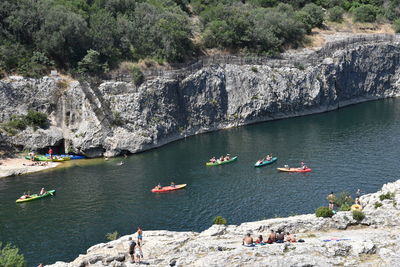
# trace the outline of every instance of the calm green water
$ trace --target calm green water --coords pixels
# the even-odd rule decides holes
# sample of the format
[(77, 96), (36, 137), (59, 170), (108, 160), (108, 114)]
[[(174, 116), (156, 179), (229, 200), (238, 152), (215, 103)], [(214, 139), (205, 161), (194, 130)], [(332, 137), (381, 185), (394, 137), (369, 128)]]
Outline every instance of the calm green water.
[[(220, 214), (233, 224), (274, 217), (313, 212), (316, 207), (325, 204), (325, 197), (331, 191), (337, 192), (346, 191), (353, 193), (359, 188), (366, 193), (376, 191), (385, 183), (398, 179), (400, 116), (400, 99), (390, 99), (361, 104), (328, 113), (265, 123), (191, 137), (151, 151), (131, 156), (127, 159), (116, 159), (89, 165), (76, 161), (76, 166), (50, 172), (0, 179), (0, 240), (4, 242), (10, 241), (21, 249), (29, 262), (29, 266), (36, 266), (40, 261), (49, 264), (57, 260), (70, 261), (94, 244), (105, 241), (104, 235), (115, 230), (122, 234), (133, 233), (139, 224), (145, 229), (189, 230), (200, 231), (209, 227), (214, 217)], [(14, 200), (25, 190), (38, 190), (43, 187), (57, 190), (57, 196), (17, 205)], [(171, 181), (188, 184), (187, 189), (167, 194), (152, 194), (149, 190), (159, 182), (166, 185)], [(232, 164), (207, 168), (204, 163), (213, 155), (219, 156), (225, 153), (239, 156), (238, 161)], [(286, 164), (297, 166), (302, 160), (314, 170), (309, 174), (278, 173), (275, 168)], [(258, 158), (270, 152), (279, 157), (278, 163), (258, 169), (252, 166)], [(126, 164), (117, 166), (121, 160)]]

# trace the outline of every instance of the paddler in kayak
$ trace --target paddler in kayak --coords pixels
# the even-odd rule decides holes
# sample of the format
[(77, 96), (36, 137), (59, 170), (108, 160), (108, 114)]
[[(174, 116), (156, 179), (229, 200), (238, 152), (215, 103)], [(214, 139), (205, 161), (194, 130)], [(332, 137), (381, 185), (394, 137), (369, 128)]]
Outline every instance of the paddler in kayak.
[(173, 187), (175, 187), (175, 183), (173, 182), (171, 182), (170, 186)]
[(268, 154), (265, 158), (264, 160), (267, 161), (271, 161), (272, 159), (272, 157)]
[(20, 199), (26, 199), (31, 197), (29, 193), (24, 192), (22, 196), (21, 195)]
[(155, 189), (160, 190), (162, 189), (162, 187), (160, 183), (155, 187)]
[(214, 163), (217, 161), (215, 157), (213, 156), (209, 161), (209, 162)]
[(230, 154), (227, 154), (224, 159), (227, 161), (230, 160)]
[(301, 164), (301, 169), (304, 170), (308, 168), (305, 164), (304, 162), (299, 163)]
[(42, 187), (39, 193), (39, 195), (43, 195), (47, 193), (47, 191), (43, 188)]
[(220, 156), (219, 161), (222, 162), (224, 161), (224, 156)]

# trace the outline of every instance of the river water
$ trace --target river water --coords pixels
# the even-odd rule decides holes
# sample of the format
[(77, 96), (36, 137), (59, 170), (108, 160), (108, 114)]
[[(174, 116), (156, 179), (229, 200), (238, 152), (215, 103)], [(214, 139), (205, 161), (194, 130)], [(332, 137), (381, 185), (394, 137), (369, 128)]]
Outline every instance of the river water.
[[(214, 217), (221, 214), (231, 224), (239, 224), (243, 222), (296, 214), (311, 213), (318, 207), (326, 204), (326, 195), (331, 191), (338, 192), (347, 191), (354, 194), (359, 187), (364, 193), (374, 192), (384, 184), (398, 179), (400, 118), (400, 98), (364, 103), (327, 113), (269, 122), (190, 137), (153, 150), (131, 156), (126, 159), (71, 161), (72, 166), (42, 173), (0, 179), (0, 241), (11, 242), (20, 248), (28, 261), (28, 266), (35, 266), (41, 262), (49, 264), (58, 260), (71, 261), (90, 246), (105, 241), (105, 234), (114, 231), (124, 234), (134, 233), (138, 224), (145, 230), (161, 229), (183, 231), (200, 231), (209, 227)], [(26, 190), (39, 191), (41, 187), (58, 190), (55, 196), (17, 205), (14, 200)], [(158, 183), (167, 184), (171, 182), (188, 184), (187, 189), (166, 194), (154, 194), (149, 191)], [(238, 161), (231, 164), (206, 168), (205, 163), (212, 155), (219, 156), (225, 153), (239, 156)], [(298, 166), (301, 160), (314, 170), (310, 174), (280, 173), (275, 169), (282, 165)], [(257, 169), (252, 166), (257, 159), (270, 152), (279, 159), (272, 165)], [(125, 162), (120, 167), (116, 164), (121, 161)]]

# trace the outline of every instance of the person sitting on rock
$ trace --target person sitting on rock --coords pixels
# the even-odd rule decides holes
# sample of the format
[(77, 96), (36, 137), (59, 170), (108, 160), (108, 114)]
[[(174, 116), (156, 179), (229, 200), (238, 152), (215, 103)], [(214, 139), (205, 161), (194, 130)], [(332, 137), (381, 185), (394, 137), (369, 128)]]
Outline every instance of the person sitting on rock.
[(296, 239), (294, 235), (289, 233), (288, 231), (286, 234), (286, 241), (288, 242), (292, 242), (292, 243), (296, 242)]
[(259, 235), (259, 236), (255, 243), (258, 244), (265, 244), (263, 240), (263, 236), (261, 235)]
[(245, 246), (253, 246), (254, 240), (253, 242), (253, 238), (252, 238), (250, 233), (247, 233), (245, 237), (244, 236), (242, 244)]
[(360, 205), (361, 207), (361, 203), (359, 197), (356, 197), (355, 200), (355, 204)]
[(271, 233), (270, 233), (268, 238), (267, 243), (270, 244), (274, 243), (276, 240), (276, 234), (273, 229), (272, 231), (271, 229)]
[(278, 230), (278, 232), (276, 236), (276, 241), (274, 242), (279, 243), (284, 243), (284, 239), (285, 237), (284, 233), (280, 230)]

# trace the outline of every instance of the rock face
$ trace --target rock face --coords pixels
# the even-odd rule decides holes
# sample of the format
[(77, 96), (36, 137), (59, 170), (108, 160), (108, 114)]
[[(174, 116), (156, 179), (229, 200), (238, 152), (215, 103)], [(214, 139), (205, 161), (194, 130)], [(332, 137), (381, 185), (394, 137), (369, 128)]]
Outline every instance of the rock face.
[(310, 55), (316, 59), (311, 64), (282, 66), (217, 64), (207, 66), (181, 79), (162, 77), (147, 81), (137, 88), (133, 83), (117, 82), (106, 82), (97, 87), (74, 81), (66, 81), (59, 77), (46, 77), (37, 80), (14, 77), (0, 82), (0, 122), (7, 122), (13, 115), (26, 113), (30, 108), (47, 113), (53, 125), (48, 129), (35, 131), (28, 129), (13, 136), (0, 132), (0, 138), (18, 148), (37, 149), (53, 146), (63, 146), (66, 151), (84, 154), (90, 157), (103, 156), (113, 156), (129, 152), (133, 153), (153, 148), (189, 135), (263, 121), (333, 110), (343, 106), (364, 101), (396, 96), (400, 96), (400, 42), (391, 42), (371, 42), (355, 44), (345, 49), (339, 49), (327, 56)]
[[(143, 243), (144, 262), (149, 266), (278, 266), (397, 266), (400, 259), (400, 203), (400, 179), (396, 182), (387, 184), (379, 192), (362, 196), (360, 200), (364, 207), (365, 218), (360, 222), (353, 219), (351, 212), (338, 212), (331, 218), (317, 218), (314, 214), (272, 219), (262, 221), (245, 223), (238, 226), (234, 225), (215, 225), (201, 233), (189, 232), (145, 231)], [(124, 236), (117, 240), (96, 245), (88, 249), (86, 255), (81, 255), (71, 263), (59, 262), (48, 266), (55, 267), (96, 266), (138, 266), (131, 263), (128, 253), (129, 241), (129, 236)], [(304, 239), (304, 243), (298, 243), (269, 244), (252, 247), (245, 247), (240, 244), (245, 233), (251, 233), (255, 238), (259, 235), (267, 236), (271, 230), (280, 230), (296, 234), (297, 239)], [(386, 195), (387, 199), (381, 200), (381, 195)], [(382, 203), (380, 207), (374, 203)], [(136, 235), (131, 235), (135, 241)]]

